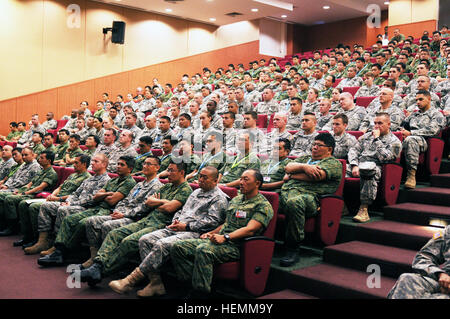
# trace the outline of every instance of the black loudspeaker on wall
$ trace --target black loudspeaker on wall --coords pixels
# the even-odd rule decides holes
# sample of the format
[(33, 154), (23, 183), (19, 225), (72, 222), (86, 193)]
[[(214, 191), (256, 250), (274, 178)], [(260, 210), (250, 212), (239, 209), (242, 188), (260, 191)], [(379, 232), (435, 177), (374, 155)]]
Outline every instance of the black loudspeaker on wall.
[(121, 21), (113, 21), (112, 32), (112, 43), (124, 44), (125, 28), (125, 22)]

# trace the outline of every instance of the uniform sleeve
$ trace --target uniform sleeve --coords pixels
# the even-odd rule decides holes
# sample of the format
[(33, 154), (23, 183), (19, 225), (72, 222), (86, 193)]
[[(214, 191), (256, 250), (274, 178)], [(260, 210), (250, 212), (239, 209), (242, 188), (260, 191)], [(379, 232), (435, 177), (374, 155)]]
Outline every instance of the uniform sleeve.
[(350, 165), (356, 165), (356, 167), (359, 163), (359, 155), (361, 154), (362, 150), (362, 143), (363, 139), (362, 138), (358, 140), (357, 139), (357, 143), (350, 147), (348, 153), (348, 161)]
[(186, 185), (177, 191), (173, 199), (171, 200), (176, 200), (182, 203), (183, 206), (192, 192), (192, 188), (191, 190), (190, 186)]
[(320, 163), (319, 164), (318, 166), (326, 172), (326, 180), (340, 180), (342, 176), (342, 165), (339, 160), (332, 158), (328, 160)]
[(434, 112), (432, 117), (428, 125), (424, 126), (419, 129), (415, 130), (411, 130), (411, 134), (413, 135), (424, 136), (424, 137), (433, 136), (437, 135), (441, 129), (444, 125), (445, 121), (444, 120), (443, 114), (438, 111)]
[(208, 208), (208, 212), (193, 222), (190, 222), (189, 225), (190, 230), (196, 232), (200, 233), (204, 233), (216, 228), (219, 225), (223, 223), (228, 202), (226, 198), (222, 196), (217, 196), (211, 200), (211, 204)]
[(450, 227), (448, 226), (445, 231), (445, 234), (440, 233), (436, 233), (433, 237), (433, 239), (429, 240), (425, 246), (418, 252), (413, 261), (412, 268), (422, 274), (427, 275), (437, 280), (439, 274), (445, 271), (438, 266), (445, 262), (444, 253), (449, 249), (448, 244), (450, 241)]
[(136, 184), (135, 180), (132, 177), (131, 179), (127, 178), (124, 182), (122, 182), (116, 192), (119, 192), (125, 196), (125, 197), (128, 196), (128, 195), (130, 191)]
[(260, 222), (263, 226), (265, 230), (273, 217), (274, 211), (273, 213), (273, 209), (271, 205), (268, 201), (265, 201), (256, 207), (256, 210), (251, 219)]

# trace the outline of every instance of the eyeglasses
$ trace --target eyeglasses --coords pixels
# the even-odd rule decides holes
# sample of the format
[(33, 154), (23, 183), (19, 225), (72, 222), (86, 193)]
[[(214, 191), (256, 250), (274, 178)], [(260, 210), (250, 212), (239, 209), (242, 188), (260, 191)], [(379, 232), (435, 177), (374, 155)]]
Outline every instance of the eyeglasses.
[(312, 144), (312, 148), (317, 147), (328, 147), (328, 146), (324, 144), (314, 143)]

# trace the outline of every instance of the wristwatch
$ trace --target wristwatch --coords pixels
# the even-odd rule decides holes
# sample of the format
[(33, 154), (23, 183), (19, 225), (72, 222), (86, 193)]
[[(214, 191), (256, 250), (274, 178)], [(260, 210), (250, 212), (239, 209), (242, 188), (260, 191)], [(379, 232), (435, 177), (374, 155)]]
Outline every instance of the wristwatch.
[(231, 240), (229, 234), (224, 234), (224, 237), (227, 242)]

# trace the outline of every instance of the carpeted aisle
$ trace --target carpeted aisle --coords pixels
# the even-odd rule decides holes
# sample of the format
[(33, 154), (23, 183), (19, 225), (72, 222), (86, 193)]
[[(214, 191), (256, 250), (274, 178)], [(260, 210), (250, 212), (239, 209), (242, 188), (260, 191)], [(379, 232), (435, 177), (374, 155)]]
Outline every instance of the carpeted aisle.
[(112, 291), (107, 285), (111, 279), (104, 279), (98, 286), (93, 289), (89, 287), (86, 283), (81, 283), (81, 288), (68, 288), (66, 282), (69, 275), (66, 271), (66, 267), (46, 268), (41, 268), (37, 263), (38, 255), (26, 256), (20, 247), (13, 247), (12, 243), (20, 238), (18, 236), (0, 237), (0, 299), (115, 299), (136, 298), (135, 292), (128, 295), (119, 295)]

